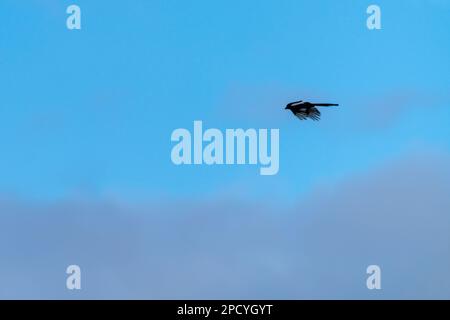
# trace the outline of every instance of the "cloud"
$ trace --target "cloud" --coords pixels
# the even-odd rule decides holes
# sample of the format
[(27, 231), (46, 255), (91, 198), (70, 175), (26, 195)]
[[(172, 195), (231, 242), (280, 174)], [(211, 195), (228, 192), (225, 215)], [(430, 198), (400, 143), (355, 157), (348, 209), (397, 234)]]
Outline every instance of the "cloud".
[(305, 87), (291, 87), (274, 83), (270, 84), (253, 86), (240, 84), (235, 84), (228, 89), (217, 108), (217, 117), (225, 121), (230, 119), (254, 126), (281, 127), (288, 125), (298, 128), (299, 123), (292, 118), (292, 114), (283, 109), (287, 103), (301, 99), (306, 101), (319, 102), (331, 102), (340, 104), (339, 109), (327, 110), (323, 109), (323, 118), (320, 124), (324, 130), (333, 132), (338, 129), (343, 129), (352, 131), (377, 132), (389, 129), (396, 126), (400, 121), (415, 112), (422, 112), (430, 121), (442, 107), (450, 104), (450, 96), (446, 90), (415, 88), (417, 87), (398, 87), (392, 90), (377, 92), (369, 92), (359, 93), (346, 90), (351, 93), (338, 96)]
[(429, 117), (437, 112), (439, 108), (448, 104), (450, 100), (449, 95), (445, 92), (425, 90), (410, 88), (397, 88), (393, 90), (375, 94), (357, 95), (346, 102), (346, 118), (350, 113), (354, 117), (353, 122), (356, 128), (366, 130), (381, 130), (388, 129), (394, 126), (401, 120), (412, 113), (418, 111), (422, 112), (424, 116)]
[[(447, 275), (450, 264), (450, 167), (448, 154), (431, 153), (410, 155), (376, 170), (333, 185), (319, 187), (304, 196), (292, 207), (269, 205), (264, 201), (246, 201), (219, 197), (202, 201), (154, 201), (144, 204), (126, 204), (116, 200), (92, 201), (76, 200), (45, 204), (6, 198), (0, 199), (0, 298), (15, 298), (242, 298), (450, 298), (450, 280)], [(79, 293), (65, 290), (65, 268), (70, 264), (78, 264), (82, 269), (82, 289)], [(366, 266), (377, 263), (382, 269), (382, 291), (370, 291), (365, 288)]]

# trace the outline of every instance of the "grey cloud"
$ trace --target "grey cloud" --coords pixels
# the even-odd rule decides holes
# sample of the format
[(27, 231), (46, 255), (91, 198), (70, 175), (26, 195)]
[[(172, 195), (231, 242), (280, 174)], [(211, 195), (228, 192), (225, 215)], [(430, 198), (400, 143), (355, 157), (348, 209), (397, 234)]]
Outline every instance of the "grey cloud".
[(370, 95), (357, 95), (346, 102), (346, 117), (350, 114), (354, 116), (358, 120), (353, 122), (355, 128), (365, 130), (380, 130), (387, 129), (393, 126), (406, 116), (418, 110), (422, 112), (426, 116), (428, 120), (432, 119), (436, 111), (450, 102), (450, 96), (445, 92), (434, 91), (434, 92), (411, 88), (398, 88), (394, 90)]
[[(265, 201), (253, 202), (219, 197), (205, 201), (177, 202), (156, 201), (145, 204), (126, 204), (116, 200), (94, 201), (73, 200), (50, 204), (40, 204), (6, 198), (0, 199), (0, 298), (288, 298), (450, 298), (450, 280), (447, 275), (450, 264), (450, 157), (445, 154), (434, 153), (426, 155), (411, 155), (376, 170), (340, 183), (319, 188), (302, 197), (294, 207), (267, 205)], [(65, 290), (65, 268), (70, 264), (79, 264), (82, 269), (82, 289), (79, 293)], [(382, 291), (368, 291), (365, 286), (365, 269), (370, 264), (379, 264), (382, 269)]]

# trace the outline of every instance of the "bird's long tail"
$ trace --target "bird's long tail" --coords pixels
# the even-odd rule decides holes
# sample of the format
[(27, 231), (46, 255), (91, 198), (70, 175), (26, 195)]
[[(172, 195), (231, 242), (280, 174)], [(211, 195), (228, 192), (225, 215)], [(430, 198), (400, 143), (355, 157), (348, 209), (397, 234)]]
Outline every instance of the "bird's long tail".
[(325, 103), (322, 103), (318, 104), (314, 104), (314, 106), (321, 106), (325, 107), (332, 106), (339, 106), (339, 104), (333, 104)]

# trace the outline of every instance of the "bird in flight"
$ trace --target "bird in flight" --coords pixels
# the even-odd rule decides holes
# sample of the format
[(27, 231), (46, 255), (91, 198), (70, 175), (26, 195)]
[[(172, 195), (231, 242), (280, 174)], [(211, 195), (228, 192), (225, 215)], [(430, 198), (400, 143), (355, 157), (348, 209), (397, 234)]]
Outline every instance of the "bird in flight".
[(288, 103), (285, 109), (293, 111), (291, 112), (301, 120), (305, 120), (309, 118), (315, 121), (321, 120), (320, 119), (321, 112), (315, 107), (323, 107), (338, 106), (338, 104), (322, 103), (315, 103), (305, 102), (301, 100), (296, 102)]

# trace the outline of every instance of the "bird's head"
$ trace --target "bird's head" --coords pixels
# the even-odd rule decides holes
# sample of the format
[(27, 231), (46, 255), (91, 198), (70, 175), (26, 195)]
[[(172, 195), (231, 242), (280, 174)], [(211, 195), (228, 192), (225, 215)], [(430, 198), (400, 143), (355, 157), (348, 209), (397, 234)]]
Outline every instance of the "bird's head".
[(301, 100), (299, 101), (287, 104), (287, 107), (286, 105), (285, 110), (292, 110), (292, 106), (295, 104), (298, 104), (303, 102), (303, 100)]

